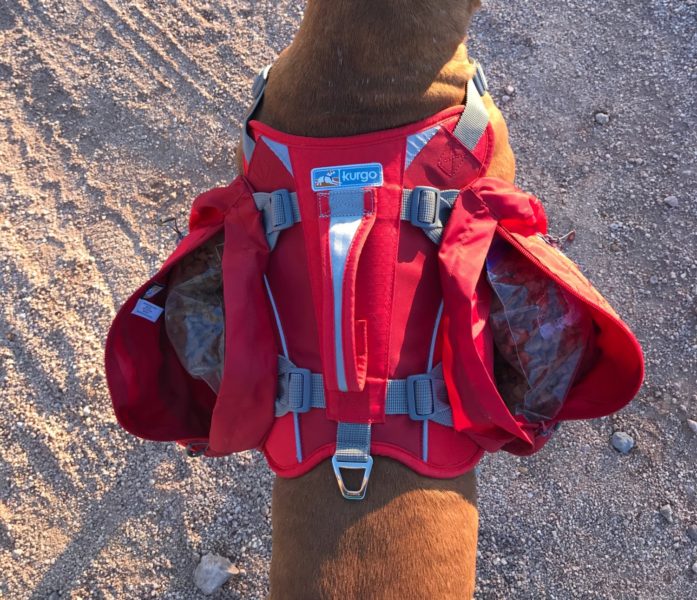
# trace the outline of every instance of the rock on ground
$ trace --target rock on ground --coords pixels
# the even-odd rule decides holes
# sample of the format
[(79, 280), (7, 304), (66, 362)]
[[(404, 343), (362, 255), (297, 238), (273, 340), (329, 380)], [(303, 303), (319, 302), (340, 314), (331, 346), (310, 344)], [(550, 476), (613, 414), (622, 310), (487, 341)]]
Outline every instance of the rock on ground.
[(233, 565), (229, 559), (213, 553), (209, 553), (204, 555), (194, 572), (194, 582), (197, 588), (206, 595), (212, 594), (221, 588), (228, 580), (233, 575), (237, 575), (241, 572)]

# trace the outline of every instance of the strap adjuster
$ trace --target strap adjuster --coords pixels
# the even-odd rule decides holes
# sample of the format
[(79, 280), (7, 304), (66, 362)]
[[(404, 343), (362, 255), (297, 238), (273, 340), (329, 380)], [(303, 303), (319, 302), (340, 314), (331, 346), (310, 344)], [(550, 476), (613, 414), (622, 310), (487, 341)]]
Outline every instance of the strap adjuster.
[(406, 381), (407, 403), (408, 413), (411, 419), (418, 421), (428, 421), (435, 411), (435, 402), (436, 394), (433, 378), (427, 374), (420, 374), (407, 377)]
[[(340, 460), (335, 454), (332, 458), (333, 470), (342, 495), (346, 500), (362, 500), (365, 498), (367, 487), (372, 469), (373, 463), (373, 458), (369, 455), (366, 462), (358, 461), (346, 461)], [(345, 484), (341, 469), (363, 471), (363, 477), (359, 488), (354, 490), (348, 489)]]
[(422, 229), (429, 230), (440, 228), (442, 225), (440, 218), (440, 208), (442, 200), (441, 195), (441, 191), (437, 188), (425, 186), (418, 186), (413, 189), (411, 194), (410, 219), (411, 224)]
[(297, 413), (304, 413), (309, 412), (311, 408), (312, 390), (312, 377), (310, 369), (294, 368), (285, 373), (286, 380), (288, 404), (290, 411)]
[(270, 209), (270, 214), (271, 218), (268, 224), (267, 233), (281, 231), (294, 225), (293, 211), (293, 207), (290, 194), (287, 189), (280, 189), (270, 193), (269, 197)]

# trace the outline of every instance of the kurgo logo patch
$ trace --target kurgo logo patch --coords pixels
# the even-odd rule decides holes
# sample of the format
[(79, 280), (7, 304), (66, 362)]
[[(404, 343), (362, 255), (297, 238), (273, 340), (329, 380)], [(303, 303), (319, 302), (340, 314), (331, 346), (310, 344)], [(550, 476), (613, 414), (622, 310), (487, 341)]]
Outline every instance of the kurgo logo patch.
[(383, 183), (383, 172), (382, 165), (378, 163), (368, 163), (366, 164), (344, 165), (339, 166), (316, 168), (311, 171), (312, 187), (313, 191), (323, 191), (329, 189), (361, 187), (381, 186)]

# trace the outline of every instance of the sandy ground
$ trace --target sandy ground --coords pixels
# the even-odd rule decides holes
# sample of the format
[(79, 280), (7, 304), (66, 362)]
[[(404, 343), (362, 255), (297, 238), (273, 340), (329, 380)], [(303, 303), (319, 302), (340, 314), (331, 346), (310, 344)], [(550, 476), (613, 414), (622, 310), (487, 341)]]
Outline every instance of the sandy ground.
[[(120, 431), (112, 414), (101, 364), (105, 334), (118, 305), (172, 250), (175, 236), (157, 220), (172, 215), (184, 222), (189, 203), (198, 192), (232, 179), (235, 145), (253, 74), (289, 42), (301, 18), (303, 2), (233, 1), (3, 0), (0, 5), (0, 382), (2, 392), (0, 466), (0, 596), (4, 598), (198, 598), (191, 576), (201, 554), (211, 551), (227, 556), (242, 570), (218, 594), (219, 598), (264, 598), (270, 550), (270, 472), (257, 453), (207, 461), (187, 459), (177, 446), (142, 442)], [(519, 183), (545, 199), (557, 233), (573, 228), (579, 233), (570, 253), (640, 335), (648, 361), (647, 382), (634, 404), (612, 418), (566, 426), (545, 450), (529, 460), (497, 454), (482, 463), (478, 599), (685, 599), (697, 597), (697, 541), (687, 533), (697, 522), (697, 435), (688, 428), (687, 418), (697, 419), (697, 196), (697, 6), (695, 0), (619, 0), (614, 2), (490, 0), (474, 22), (470, 49), (486, 67), (492, 90), (508, 120), (519, 161)], [(633, 435), (637, 446), (626, 457), (611, 449), (608, 438), (618, 429)], [(664, 504), (672, 507), (672, 523), (658, 513)], [(596, 123), (597, 111), (609, 113), (609, 124)]]

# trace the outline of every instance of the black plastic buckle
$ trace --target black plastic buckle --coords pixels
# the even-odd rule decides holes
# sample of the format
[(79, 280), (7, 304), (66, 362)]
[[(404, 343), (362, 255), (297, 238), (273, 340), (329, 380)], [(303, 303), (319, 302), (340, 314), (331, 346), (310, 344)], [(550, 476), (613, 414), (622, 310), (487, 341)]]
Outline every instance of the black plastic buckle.
[[(406, 380), (407, 396), (407, 403), (408, 413), (411, 419), (419, 421), (424, 421), (429, 419), (435, 413), (435, 400), (436, 396), (433, 378), (429, 375), (425, 374), (408, 376)], [(416, 385), (422, 381), (427, 381), (429, 385), (431, 400), (430, 412), (426, 413), (422, 413), (418, 411), (416, 399)]]
[[(418, 186), (413, 189), (411, 193), (410, 220), (411, 224), (422, 229), (430, 230), (442, 227), (442, 223), (440, 219), (440, 211), (442, 199), (440, 190), (436, 188), (425, 186)], [(427, 201), (434, 206), (430, 215), (424, 215), (421, 207), (425, 208)], [(431, 198), (426, 200), (429, 195)]]
[(192, 458), (196, 458), (204, 455), (210, 445), (206, 442), (191, 442), (186, 445), (186, 455)]
[(480, 64), (476, 62), (476, 71), (474, 76), (473, 81), (478, 92), (479, 92), (480, 96), (484, 96), (488, 90), (488, 83), (486, 77)]
[(263, 93), (271, 66), (272, 65), (267, 65), (258, 73), (254, 80), (252, 88), (252, 93), (255, 100)]
[(270, 214), (271, 218), (269, 225), (269, 232), (274, 232), (281, 231), (290, 227), (294, 224), (292, 200), (289, 192), (285, 189), (280, 189), (270, 193), (269, 201), (271, 208)]
[[(294, 368), (286, 372), (286, 381), (288, 397), (288, 404), (292, 412), (301, 413), (306, 413), (311, 409), (312, 389), (312, 378), (310, 369)], [(299, 384), (302, 400), (299, 408), (291, 403), (291, 398), (296, 397), (292, 394), (292, 390), (296, 390)], [(298, 375), (300, 378), (298, 381)]]

